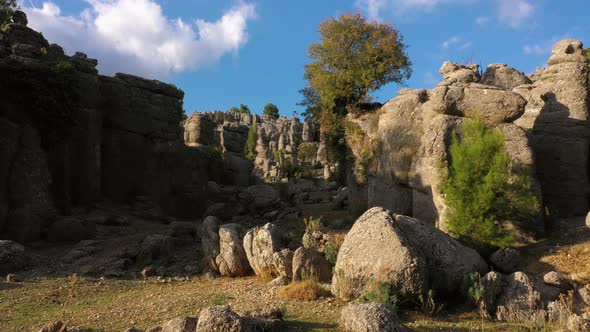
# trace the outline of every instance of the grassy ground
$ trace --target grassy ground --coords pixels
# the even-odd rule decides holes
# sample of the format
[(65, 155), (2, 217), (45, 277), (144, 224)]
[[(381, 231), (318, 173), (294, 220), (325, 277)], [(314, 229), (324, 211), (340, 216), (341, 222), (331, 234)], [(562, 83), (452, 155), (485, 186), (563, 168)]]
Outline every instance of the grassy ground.
[[(265, 280), (251, 277), (235, 279), (224, 278), (213, 280), (198, 278), (180, 280), (160, 281), (156, 279), (144, 280), (124, 280), (77, 278), (40, 279), (10, 284), (0, 284), (0, 325), (3, 332), (36, 330), (48, 322), (59, 319), (92, 331), (117, 332), (134, 326), (144, 329), (161, 324), (176, 317), (185, 316), (197, 316), (200, 308), (224, 302), (237, 311), (261, 307), (286, 305), (286, 331), (338, 331), (338, 320), (342, 304), (331, 297), (310, 302), (281, 299), (278, 295), (279, 288), (268, 286)], [(476, 313), (445, 313), (435, 318), (415, 312), (402, 312), (402, 318), (409, 326), (417, 331), (483, 331), (500, 331), (544, 331), (538, 328), (491, 322), (481, 322)]]

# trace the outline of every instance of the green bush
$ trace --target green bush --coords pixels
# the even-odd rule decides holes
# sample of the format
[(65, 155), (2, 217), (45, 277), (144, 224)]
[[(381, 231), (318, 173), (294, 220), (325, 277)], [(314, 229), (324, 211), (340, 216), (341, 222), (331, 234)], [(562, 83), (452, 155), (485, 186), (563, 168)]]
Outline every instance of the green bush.
[(258, 139), (257, 126), (255, 123), (250, 126), (247, 141), (245, 147), (245, 151), (244, 151), (246, 158), (252, 161), (255, 160), (256, 156), (256, 148)]
[(512, 233), (504, 229), (500, 223), (507, 221), (518, 223), (531, 222), (539, 211), (539, 201), (532, 189), (532, 179), (530, 170), (518, 166), (513, 167), (506, 151), (502, 132), (498, 129), (488, 129), (480, 118), (465, 121), (461, 140), (456, 134), (450, 147), (451, 164), (448, 169), (441, 167), (443, 198), (449, 209), (447, 219), (450, 233), (464, 243), (477, 249), (488, 249), (492, 247), (506, 247), (512, 245), (515, 239)]
[(277, 120), (280, 116), (278, 107), (275, 104), (269, 103), (264, 106), (263, 114), (266, 115), (270, 116), (273, 119)]
[(214, 294), (211, 300), (211, 304), (215, 306), (219, 306), (224, 305), (226, 304), (228, 300), (228, 296), (226, 294), (222, 293), (218, 293)]
[(376, 282), (373, 281), (370, 285), (369, 290), (365, 294), (363, 298), (363, 302), (374, 303), (378, 303), (386, 305), (392, 312), (397, 312), (399, 305), (399, 301), (398, 297), (392, 290), (392, 286), (386, 283)]

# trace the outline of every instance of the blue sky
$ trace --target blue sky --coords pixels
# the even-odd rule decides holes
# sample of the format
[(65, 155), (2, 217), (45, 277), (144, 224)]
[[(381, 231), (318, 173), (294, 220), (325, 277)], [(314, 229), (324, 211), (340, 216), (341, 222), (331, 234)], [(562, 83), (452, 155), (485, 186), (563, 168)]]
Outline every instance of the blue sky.
[[(590, 35), (587, 15), (590, 11), (590, 1), (586, 0), (342, 0), (300, 0), (296, 1), (252, 0), (22, 0), (21, 4), (29, 16), (30, 26), (43, 32), (50, 42), (62, 45), (68, 53), (80, 50), (99, 60), (99, 69), (105, 74), (121, 71), (171, 82), (185, 91), (185, 109), (189, 113), (195, 110), (225, 110), (243, 103), (259, 114), (268, 101), (277, 104), (282, 114), (290, 116), (293, 111), (303, 111), (296, 104), (301, 98), (297, 91), (305, 86), (303, 65), (308, 63), (307, 50), (309, 44), (318, 40), (317, 27), (322, 20), (349, 11), (359, 11), (370, 18), (395, 25), (404, 37), (408, 54), (413, 64), (413, 75), (405, 87), (416, 88), (431, 88), (441, 80), (438, 70), (444, 60), (463, 62), (471, 61), (485, 67), (491, 63), (506, 63), (528, 74), (544, 64), (555, 42), (564, 38), (574, 38), (586, 41)], [(399, 86), (391, 84), (376, 92), (376, 101), (385, 102), (395, 96)]]

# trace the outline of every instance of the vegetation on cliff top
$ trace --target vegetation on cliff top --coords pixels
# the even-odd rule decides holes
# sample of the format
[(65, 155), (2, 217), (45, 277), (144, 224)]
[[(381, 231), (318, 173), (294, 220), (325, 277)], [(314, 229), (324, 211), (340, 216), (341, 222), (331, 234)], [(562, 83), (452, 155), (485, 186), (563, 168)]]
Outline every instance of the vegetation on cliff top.
[(488, 129), (480, 119), (465, 120), (461, 137), (454, 135), (450, 150), (451, 161), (448, 170), (441, 166), (443, 178), (441, 185), (445, 202), (449, 208), (447, 216), (449, 232), (463, 242), (472, 247), (482, 249), (492, 246), (506, 247), (512, 245), (515, 239), (513, 234), (501, 226), (505, 222), (532, 222), (539, 210), (539, 201), (532, 189), (532, 180), (530, 171), (519, 169), (518, 165), (511, 165), (510, 159), (506, 151), (502, 132), (497, 129)]
[(19, 8), (19, 6), (16, 0), (0, 0), (0, 28), (9, 23), (10, 23), (13, 12)]
[(265, 105), (263, 112), (264, 115), (267, 115), (276, 120), (277, 119), (280, 117), (278, 108), (275, 104), (269, 103)]

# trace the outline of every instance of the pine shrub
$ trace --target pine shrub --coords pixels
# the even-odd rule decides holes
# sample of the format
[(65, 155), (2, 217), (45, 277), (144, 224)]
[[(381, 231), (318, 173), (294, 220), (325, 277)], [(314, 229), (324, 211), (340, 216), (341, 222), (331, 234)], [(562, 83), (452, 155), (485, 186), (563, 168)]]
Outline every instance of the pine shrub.
[(502, 226), (503, 222), (508, 221), (518, 224), (534, 221), (539, 208), (538, 198), (532, 189), (531, 170), (512, 164), (505, 148), (503, 133), (498, 129), (490, 129), (479, 119), (470, 119), (465, 122), (462, 137), (454, 136), (450, 149), (451, 162), (448, 169), (440, 168), (443, 174), (442, 189), (445, 202), (449, 208), (447, 216), (449, 232), (465, 244), (477, 249), (488, 249), (492, 247), (507, 247), (513, 245), (515, 241), (514, 235)]

